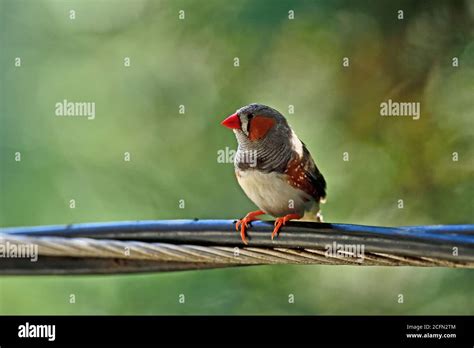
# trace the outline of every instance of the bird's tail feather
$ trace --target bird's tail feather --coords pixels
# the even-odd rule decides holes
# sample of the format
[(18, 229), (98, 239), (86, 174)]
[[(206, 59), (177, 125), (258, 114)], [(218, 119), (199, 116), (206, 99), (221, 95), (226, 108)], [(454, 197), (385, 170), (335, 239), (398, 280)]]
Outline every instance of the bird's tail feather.
[(322, 216), (320, 208), (319, 203), (315, 203), (312, 208), (306, 211), (305, 210), (304, 216), (299, 220), (304, 221), (323, 222), (323, 216)]

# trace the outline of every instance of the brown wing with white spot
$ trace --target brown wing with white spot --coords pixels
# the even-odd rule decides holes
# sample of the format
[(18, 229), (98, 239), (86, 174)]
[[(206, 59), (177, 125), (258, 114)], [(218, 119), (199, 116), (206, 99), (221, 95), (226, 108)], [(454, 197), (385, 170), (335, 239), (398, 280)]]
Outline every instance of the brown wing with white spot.
[(290, 185), (303, 191), (312, 197), (318, 202), (322, 201), (326, 196), (326, 183), (324, 178), (318, 169), (304, 143), (303, 144), (303, 156), (301, 157), (295, 152), (293, 157), (288, 164), (288, 166), (285, 172), (288, 176)]

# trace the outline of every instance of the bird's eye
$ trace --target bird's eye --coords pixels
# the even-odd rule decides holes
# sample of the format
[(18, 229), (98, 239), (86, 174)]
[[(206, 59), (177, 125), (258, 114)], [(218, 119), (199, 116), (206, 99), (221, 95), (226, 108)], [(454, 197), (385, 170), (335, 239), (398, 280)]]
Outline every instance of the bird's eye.
[(248, 120), (251, 120), (254, 115), (251, 113), (250, 112), (247, 116)]

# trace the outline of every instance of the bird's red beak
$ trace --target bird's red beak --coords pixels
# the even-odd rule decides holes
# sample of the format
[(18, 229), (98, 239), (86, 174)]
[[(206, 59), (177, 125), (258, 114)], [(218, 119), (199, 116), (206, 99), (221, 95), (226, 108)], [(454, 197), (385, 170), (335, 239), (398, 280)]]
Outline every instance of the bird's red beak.
[(237, 113), (236, 113), (229, 116), (224, 120), (220, 123), (224, 126), (231, 129), (237, 129), (241, 128), (240, 121), (240, 120)]

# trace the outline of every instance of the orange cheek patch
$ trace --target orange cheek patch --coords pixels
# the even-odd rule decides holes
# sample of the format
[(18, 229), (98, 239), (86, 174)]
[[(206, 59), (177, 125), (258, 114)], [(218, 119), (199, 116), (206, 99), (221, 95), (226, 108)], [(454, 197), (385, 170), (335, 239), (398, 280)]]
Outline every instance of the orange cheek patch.
[(249, 139), (253, 141), (256, 140), (263, 138), (274, 125), (276, 121), (272, 118), (261, 116), (256, 116), (251, 119), (249, 127), (250, 132), (249, 133)]

